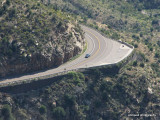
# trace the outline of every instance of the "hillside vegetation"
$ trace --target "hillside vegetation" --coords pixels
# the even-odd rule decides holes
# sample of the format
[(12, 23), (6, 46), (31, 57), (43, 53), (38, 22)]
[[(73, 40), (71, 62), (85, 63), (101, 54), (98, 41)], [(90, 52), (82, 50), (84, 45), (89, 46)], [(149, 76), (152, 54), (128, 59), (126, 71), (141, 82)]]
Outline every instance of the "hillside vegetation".
[(0, 52), (0, 76), (5, 76), (9, 74), (18, 74), (40, 70), (47, 68), (58, 66), (67, 61), (72, 57), (78, 54), (82, 51), (84, 45), (83, 34), (82, 30), (81, 30), (79, 25), (70, 17), (66, 14), (60, 11), (56, 11), (52, 8), (46, 6), (35, 0), (28, 0), (24, 1), (18, 0), (2, 0), (0, 6)]
[[(149, 85), (149, 81), (145, 75), (145, 74), (139, 76), (132, 74), (130, 74), (122, 69), (120, 69), (119, 73), (113, 72), (116, 70), (117, 72), (118, 67), (113, 68), (109, 68), (108, 70), (105, 68), (101, 70), (95, 69), (92, 70), (87, 74), (73, 72), (67, 73), (69, 74), (46, 87), (34, 91), (30, 91), (23, 93), (14, 95), (10, 94), (0, 94), (0, 104), (2, 105), (0, 115), (2, 120), (6, 120), (6, 118), (20, 120), (24, 119), (25, 120), (33, 119), (38, 120), (74, 120), (125, 120), (123, 119), (133, 120), (134, 119), (143, 120), (147, 118), (147, 120), (159, 120), (159, 101), (160, 99), (158, 95), (154, 94), (155, 91), (152, 90)], [(137, 114), (135, 113), (143, 114), (147, 114), (151, 116), (145, 116), (137, 117), (130, 117), (129, 114)], [(11, 93), (15, 90), (19, 93), (19, 89), (15, 85), (14, 89), (7, 90), (10, 90), (7, 92)], [(109, 71), (112, 71), (112, 75), (106, 75), (110, 73)], [(5, 110), (7, 113), (2, 112)], [(32, 83), (30, 86), (34, 86)], [(10, 114), (7, 117), (6, 114)]]
[(137, 8), (142, 9), (142, 8), (145, 9), (143, 8), (148, 9), (160, 9), (160, 1), (158, 0), (127, 0), (128, 2), (133, 3), (134, 3), (135, 7), (139, 7)]

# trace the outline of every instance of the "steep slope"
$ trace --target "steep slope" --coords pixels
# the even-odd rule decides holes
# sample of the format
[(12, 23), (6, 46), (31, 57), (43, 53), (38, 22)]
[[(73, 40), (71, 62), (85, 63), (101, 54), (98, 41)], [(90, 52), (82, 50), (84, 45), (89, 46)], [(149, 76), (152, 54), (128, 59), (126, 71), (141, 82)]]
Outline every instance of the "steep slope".
[[(150, 87), (148, 83), (149, 82), (145, 74), (138, 76), (133, 74), (128, 77), (128, 73), (127, 71), (117, 73), (113, 71), (117, 71), (117, 67), (113, 69), (109, 68), (107, 73), (107, 69), (103, 69), (102, 71), (96, 70), (92, 70), (89, 74), (83, 75), (85, 74), (72, 72), (66, 76), (61, 79), (57, 79), (49, 80), (50, 82), (53, 81), (53, 83), (43, 88), (39, 88), (38, 90), (30, 91), (18, 94), (8, 94), (11, 93), (18, 93), (22, 90), (29, 89), (36, 89), (32, 86), (37, 86), (37, 84), (41, 85), (47, 83), (45, 79), (42, 83), (34, 83), (25, 85), (12, 87), (8, 88), (7, 93), (0, 93), (0, 119), (5, 120), (8, 118), (13, 118), (13, 117), (17, 120), (28, 120), (32, 119), (37, 120), (126, 120), (124, 119), (132, 120), (136, 119), (141, 120), (160, 120), (159, 111), (159, 99), (160, 101), (159, 94), (155, 95)], [(112, 72), (112, 76), (105, 74)], [(4, 113), (5, 110), (9, 112)], [(133, 116), (138, 114), (140, 116)]]
[(60, 11), (55, 11), (55, 10), (40, 3), (35, 0), (28, 0), (24, 1), (18, 0), (10, 1), (12, 0), (6, 0), (8, 1), (2, 0), (0, 6), (0, 52), (0, 76), (5, 76), (9, 74), (17, 74), (29, 72), (58, 66), (67, 61), (72, 57), (78, 54), (82, 51), (84, 44), (84, 40), (83, 33), (80, 27), (77, 23), (73, 21), (73, 19)]

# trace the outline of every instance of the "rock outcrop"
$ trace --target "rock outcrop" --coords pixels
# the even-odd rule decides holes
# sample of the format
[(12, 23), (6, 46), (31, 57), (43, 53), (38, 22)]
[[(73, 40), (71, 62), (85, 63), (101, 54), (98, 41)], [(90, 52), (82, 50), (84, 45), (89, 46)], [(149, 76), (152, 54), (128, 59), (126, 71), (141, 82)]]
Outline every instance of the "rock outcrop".
[[(39, 51), (36, 52), (26, 56), (20, 59), (16, 58), (9, 59), (4, 57), (1, 61), (0, 66), (0, 76), (3, 77), (7, 75), (13, 75), (20, 74), (28, 72), (34, 72), (36, 71), (54, 67), (56, 67), (66, 62), (78, 54), (80, 54), (83, 49), (85, 43), (83, 35), (79, 33), (75, 32), (73, 26), (70, 28), (66, 29), (66, 33), (64, 34), (68, 35), (69, 32), (70, 34), (71, 32), (72, 36), (70, 39), (63, 34), (62, 34), (60, 38), (63, 42), (64, 41), (66, 42), (62, 44), (58, 44), (56, 47), (55, 45), (53, 42), (53, 41), (57, 41), (58, 43), (58, 40), (59, 39), (55, 38), (55, 34), (51, 35), (51, 39), (48, 40), (47, 43), (45, 43), (41, 52)], [(67, 25), (70, 26), (70, 24)], [(14, 57), (16, 57), (15, 55)]]
[[(0, 7), (2, 8), (6, 8), (9, 14), (5, 11), (1, 13), (0, 18), (0, 32), (1, 30), (0, 37), (0, 77), (4, 77), (10, 75), (14, 75), (37, 71), (46, 69), (56, 67), (66, 62), (75, 55), (80, 54), (83, 49), (85, 43), (84, 38), (84, 34), (80, 27), (77, 23), (72, 20), (72, 22), (63, 13), (55, 11), (39, 3), (35, 4), (36, 3), (27, 0), (26, 2), (18, 1), (20, 2), (10, 1), (9, 3), (5, 2)], [(7, 6), (7, 8), (3, 6)], [(0, 13), (2, 9), (1, 8)]]

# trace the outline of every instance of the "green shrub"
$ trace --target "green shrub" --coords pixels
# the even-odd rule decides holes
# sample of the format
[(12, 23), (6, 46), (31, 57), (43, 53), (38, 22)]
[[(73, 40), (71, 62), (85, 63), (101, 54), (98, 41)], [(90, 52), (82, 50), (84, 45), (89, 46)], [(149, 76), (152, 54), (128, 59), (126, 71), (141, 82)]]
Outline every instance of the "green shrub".
[(156, 63), (152, 63), (151, 66), (154, 71), (159, 71), (159, 67)]
[(153, 28), (150, 28), (150, 31), (153, 32)]
[(40, 114), (44, 114), (48, 111), (47, 110), (46, 106), (42, 105), (39, 109)]
[(157, 24), (158, 24), (158, 20), (153, 20), (152, 23), (152, 25)]
[(112, 39), (119, 40), (120, 38), (119, 34), (114, 32), (111, 37)]
[(1, 113), (4, 118), (4, 120), (14, 120), (13, 116), (11, 112), (11, 107), (10, 106), (6, 104), (6, 105), (3, 106)]
[(160, 48), (160, 39), (157, 43)]
[(140, 36), (141, 37), (143, 37), (143, 33), (141, 31)]
[(79, 79), (80, 79), (84, 81), (85, 79), (85, 77), (83, 73), (78, 72), (77, 75), (78, 73)]
[(15, 8), (9, 11), (9, 17), (11, 18), (16, 16), (16, 12), (17, 10)]
[(60, 119), (66, 116), (66, 112), (65, 112), (64, 108), (60, 107), (57, 107), (53, 109), (53, 116), (57, 118), (58, 119)]
[(10, 5), (10, 0), (6, 0), (6, 4), (9, 5)]
[(74, 96), (70, 95), (68, 95), (68, 94), (64, 96), (65, 104), (65, 106), (70, 107), (74, 106), (76, 102), (76, 100)]
[(152, 51), (153, 51), (153, 47), (150, 47), (149, 50)]
[(133, 39), (138, 41), (140, 39), (139, 36), (133, 35), (132, 36)]
[(144, 63), (140, 63), (140, 67), (144, 67)]
[(11, 113), (11, 107), (8, 105), (4, 105), (2, 109), (2, 115), (5, 116), (9, 116)]
[(158, 52), (156, 52), (155, 55), (156, 58), (159, 58), (160, 57), (160, 53)]
[(137, 48), (138, 48), (138, 44), (134, 44), (134, 47)]
[(85, 79), (84, 75), (82, 74), (84, 73), (76, 72), (69, 72), (68, 75), (73, 81), (77, 86), (78, 84), (83, 82)]
[(133, 64), (133, 66), (137, 66), (137, 61), (134, 61)]

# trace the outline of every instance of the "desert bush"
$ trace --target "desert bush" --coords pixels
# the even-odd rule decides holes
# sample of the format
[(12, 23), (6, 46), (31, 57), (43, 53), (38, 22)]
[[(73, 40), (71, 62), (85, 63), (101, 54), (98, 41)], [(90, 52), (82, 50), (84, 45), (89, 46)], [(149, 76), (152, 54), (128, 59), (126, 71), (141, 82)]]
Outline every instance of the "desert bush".
[(4, 119), (5, 120), (14, 120), (11, 110), (11, 107), (10, 106), (6, 104), (6, 105), (3, 106), (1, 113)]
[(144, 63), (140, 63), (140, 67), (144, 67)]
[(41, 105), (39, 109), (40, 114), (44, 114), (48, 111), (47, 110), (46, 106), (42, 105)]
[(134, 61), (133, 64), (133, 66), (137, 66), (137, 61)]
[(66, 116), (66, 112), (65, 112), (64, 108), (60, 107), (57, 107), (53, 109), (53, 114), (54, 118), (58, 119), (59, 120)]

